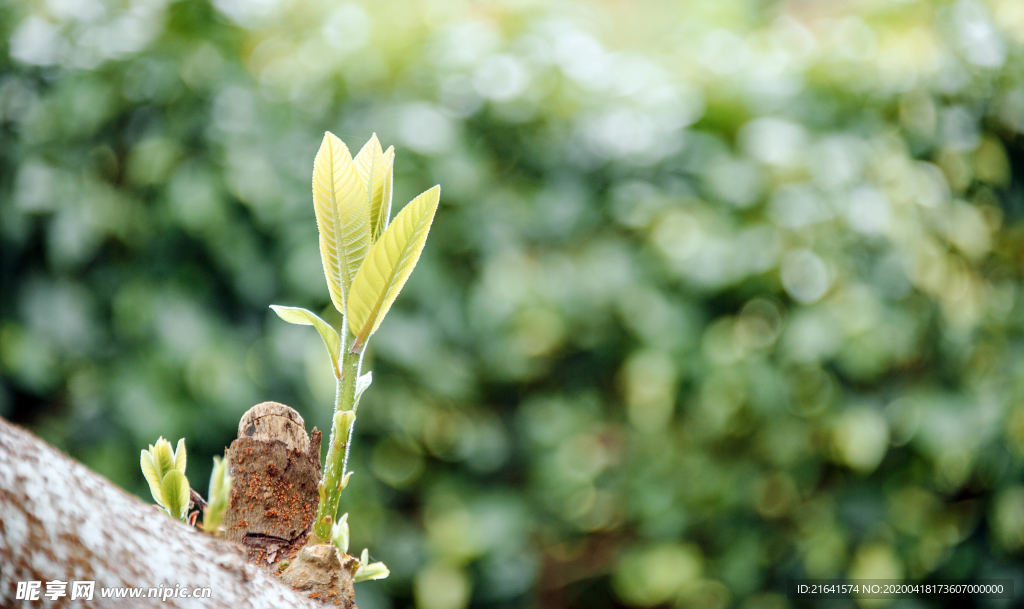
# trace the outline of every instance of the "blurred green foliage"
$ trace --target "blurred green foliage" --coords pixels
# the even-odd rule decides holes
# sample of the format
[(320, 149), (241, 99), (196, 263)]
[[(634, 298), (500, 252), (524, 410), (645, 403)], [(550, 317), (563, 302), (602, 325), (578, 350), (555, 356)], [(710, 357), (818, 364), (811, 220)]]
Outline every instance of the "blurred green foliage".
[(323, 430), (330, 422), (334, 384), (317, 334), (279, 322), (269, 303), (310, 307), (335, 324), (319, 262), (309, 183), (313, 157), (327, 128), (357, 147), (373, 132), (398, 149), (395, 200), (403, 202), (439, 181), (443, 200), (420, 265), (369, 349), (375, 383), (364, 397), (342, 511), (351, 513), (353, 547), (370, 546), (393, 571), (389, 580), (358, 585), (360, 608), (581, 607), (648, 606), (782, 608), (787, 577), (1021, 577), (1024, 546), (1024, 308), (1020, 285), (1024, 247), (1024, 6), (1016, 0), (828, 3), (444, 1), (340, 3), (312, 0), (41, 0), (0, 5), (0, 365), (0, 414), (35, 431), (127, 489), (147, 497), (137, 455), (154, 437), (187, 438), (194, 486), (205, 489), (212, 458), (232, 440), (240, 414), (261, 400), (286, 402)]

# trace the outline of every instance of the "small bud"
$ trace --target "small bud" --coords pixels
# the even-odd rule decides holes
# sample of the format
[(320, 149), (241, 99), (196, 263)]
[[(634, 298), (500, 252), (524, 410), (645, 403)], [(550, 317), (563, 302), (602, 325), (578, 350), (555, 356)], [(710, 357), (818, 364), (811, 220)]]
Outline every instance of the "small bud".
[(349, 440), (349, 433), (356, 416), (354, 412), (350, 410), (336, 413), (333, 420), (336, 432), (337, 438), (336, 442), (341, 445), (347, 444)]
[(190, 490), (185, 474), (186, 462), (185, 439), (179, 439), (176, 450), (172, 450), (170, 442), (160, 436), (155, 444), (149, 446), (149, 450), (141, 450), (140, 465), (154, 499), (161, 507), (164, 512), (179, 520), (188, 521), (188, 509)]
[(347, 554), (349, 546), (349, 537), (348, 513), (345, 513), (340, 519), (332, 528), (332, 536), (331, 541), (342, 554)]

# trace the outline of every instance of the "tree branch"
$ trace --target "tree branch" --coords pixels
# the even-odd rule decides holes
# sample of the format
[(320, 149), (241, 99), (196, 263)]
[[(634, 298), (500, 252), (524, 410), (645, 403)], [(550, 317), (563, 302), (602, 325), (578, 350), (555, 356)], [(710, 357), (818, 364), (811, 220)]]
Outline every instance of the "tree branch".
[[(42, 581), (42, 592), (46, 592), (45, 582), (55, 580), (69, 582), (91, 580), (97, 583), (92, 607), (174, 607), (315, 609), (323, 606), (289, 587), (268, 572), (248, 564), (241, 546), (206, 535), (170, 518), (122, 490), (28, 432), (0, 419), (0, 606), (14, 606), (17, 581)], [(140, 598), (131, 600), (100, 598), (100, 588), (114, 587), (156, 588), (160, 586), (211, 587), (211, 598)], [(76, 606), (66, 595), (50, 606)]]

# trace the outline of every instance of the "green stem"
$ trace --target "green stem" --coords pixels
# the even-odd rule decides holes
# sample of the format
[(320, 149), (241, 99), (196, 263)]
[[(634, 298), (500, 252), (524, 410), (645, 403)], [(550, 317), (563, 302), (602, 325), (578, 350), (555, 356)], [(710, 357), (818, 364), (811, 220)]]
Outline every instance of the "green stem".
[(331, 539), (331, 527), (336, 518), (343, 484), (351, 434), (354, 424), (354, 417), (348, 425), (340, 414), (355, 410), (355, 392), (357, 379), (360, 371), (360, 354), (350, 352), (345, 345), (352, 344), (353, 338), (346, 325), (343, 321), (341, 375), (337, 382), (335, 409), (325, 467), (320, 489), (320, 500), (316, 518), (309, 544), (326, 543)]

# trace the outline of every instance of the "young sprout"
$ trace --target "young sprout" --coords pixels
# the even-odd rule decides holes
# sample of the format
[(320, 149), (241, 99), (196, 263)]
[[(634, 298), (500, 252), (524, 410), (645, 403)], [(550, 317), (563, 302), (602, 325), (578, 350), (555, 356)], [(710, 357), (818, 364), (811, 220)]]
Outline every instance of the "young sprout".
[(347, 554), (349, 546), (349, 536), (348, 513), (345, 513), (332, 527), (332, 534), (331, 541), (342, 554)]
[[(354, 582), (373, 580), (386, 578), (390, 572), (383, 562), (368, 563), (368, 549), (364, 549), (360, 557), (357, 561), (358, 567), (353, 576)], [(348, 552), (350, 541), (348, 519), (348, 513), (345, 513), (332, 527), (331, 543), (344, 555)]]
[(208, 499), (209, 503), (204, 510), (203, 523), (203, 528), (205, 532), (216, 535), (221, 532), (220, 526), (228, 506), (233, 482), (233, 478), (228, 472), (228, 462), (214, 455), (214, 465), (211, 474)]
[(416, 197), (390, 221), (394, 156), (393, 147), (383, 151), (375, 133), (353, 159), (345, 143), (328, 131), (315, 158), (312, 185), (321, 256), (331, 301), (343, 319), (339, 328), (334, 327), (312, 312), (302, 308), (271, 305), (272, 309), (284, 320), (290, 323), (315, 326), (327, 349), (336, 382), (335, 412), (323, 477), (319, 489), (320, 500), (310, 543), (327, 543), (333, 539), (333, 524), (337, 513), (341, 492), (348, 480), (346, 469), (348, 451), (359, 399), (372, 381), (372, 373), (361, 374), (362, 358), (367, 343), (396, 299), (420, 257), (439, 202), (440, 186), (435, 186)]
[(360, 565), (353, 577), (354, 582), (383, 579), (389, 576), (390, 572), (383, 562), (379, 562), (369, 563), (368, 550), (364, 548), (359, 559)]
[(149, 485), (153, 498), (165, 513), (183, 522), (187, 522), (190, 499), (190, 486), (184, 474), (186, 466), (185, 438), (179, 439), (176, 450), (172, 450), (169, 442), (160, 436), (155, 445), (150, 445), (148, 450), (142, 450), (140, 462), (142, 471)]

